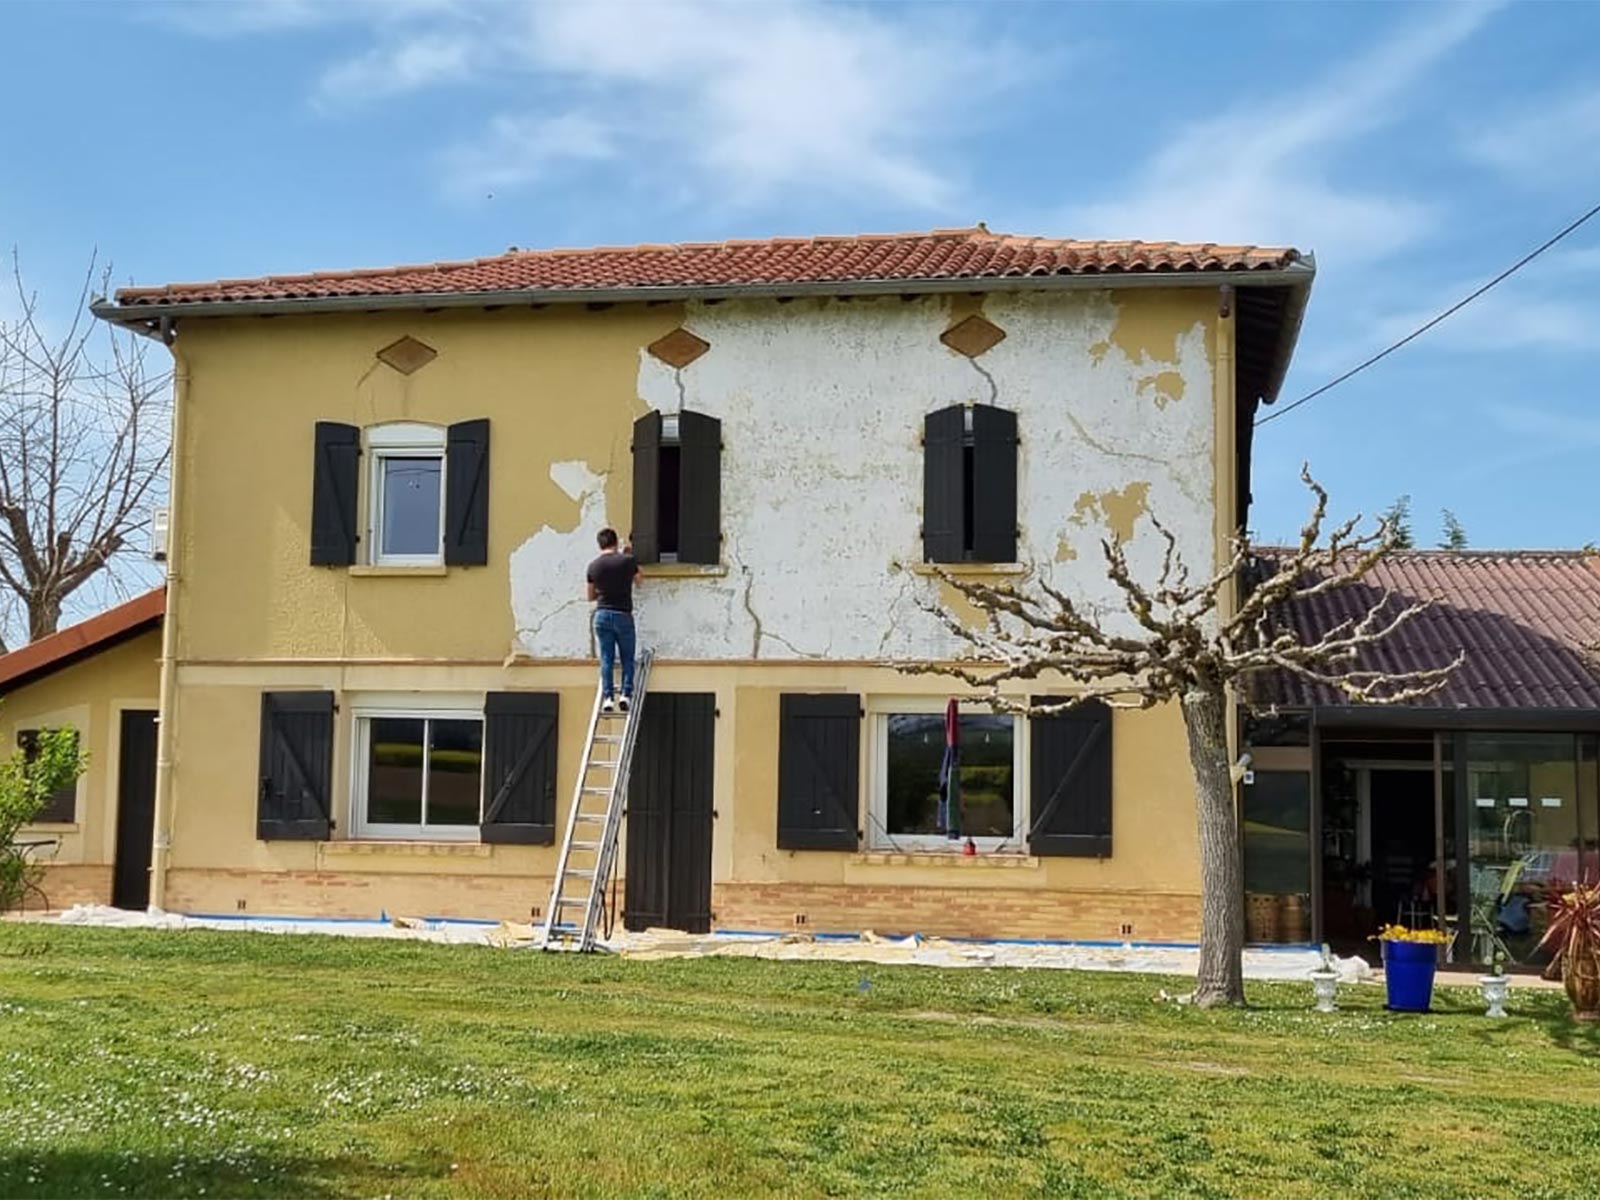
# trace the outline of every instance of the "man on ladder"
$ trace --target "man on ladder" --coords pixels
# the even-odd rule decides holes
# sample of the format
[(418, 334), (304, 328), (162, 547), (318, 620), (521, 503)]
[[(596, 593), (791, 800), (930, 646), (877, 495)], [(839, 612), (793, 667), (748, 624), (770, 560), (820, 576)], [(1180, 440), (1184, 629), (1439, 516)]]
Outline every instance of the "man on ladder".
[(597, 536), (600, 553), (587, 567), (587, 598), (596, 604), (594, 628), (599, 650), (602, 712), (617, 711), (613, 664), (619, 653), (621, 657), (621, 687), (620, 710), (627, 713), (632, 702), (634, 686), (636, 639), (633, 617), (632, 589), (641, 572), (630, 546), (620, 548), (617, 531), (605, 527)]

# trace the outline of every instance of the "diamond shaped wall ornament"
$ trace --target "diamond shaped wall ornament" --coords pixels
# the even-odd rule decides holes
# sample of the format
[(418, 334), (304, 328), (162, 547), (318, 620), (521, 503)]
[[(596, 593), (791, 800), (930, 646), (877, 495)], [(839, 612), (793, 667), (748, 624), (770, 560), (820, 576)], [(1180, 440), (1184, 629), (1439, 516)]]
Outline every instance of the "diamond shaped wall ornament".
[(648, 353), (675, 369), (682, 369), (711, 349), (708, 342), (680, 326), (647, 346)]
[(409, 375), (431, 362), (437, 355), (437, 350), (410, 336), (406, 335), (377, 351), (376, 358), (403, 374)]
[(940, 339), (946, 346), (969, 358), (976, 358), (991, 349), (1006, 337), (1005, 331), (982, 316), (974, 314), (965, 318), (941, 334)]

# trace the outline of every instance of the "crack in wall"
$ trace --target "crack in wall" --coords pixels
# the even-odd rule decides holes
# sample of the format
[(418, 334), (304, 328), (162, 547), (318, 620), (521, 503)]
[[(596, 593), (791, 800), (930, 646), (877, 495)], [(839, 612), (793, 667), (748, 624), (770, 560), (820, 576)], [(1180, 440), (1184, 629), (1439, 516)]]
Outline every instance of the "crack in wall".
[(525, 646), (531, 645), (531, 638), (536, 637), (548, 623), (566, 611), (574, 607), (587, 604), (586, 600), (580, 598), (564, 602), (546, 614), (537, 622), (530, 626), (518, 626), (516, 632), (518, 640)]
[(898, 615), (907, 599), (907, 594), (915, 582), (914, 577), (901, 566), (903, 574), (897, 593), (887, 610), (890, 620), (879, 640), (876, 655), (879, 659), (885, 659), (887, 655), (887, 645), (898, 629)]
[(1113, 458), (1151, 463), (1161, 466), (1171, 466), (1170, 461), (1159, 456), (1143, 454), (1132, 451), (1116, 451), (1095, 439), (1078, 419), (1070, 413), (1065, 413), (1065, 417), (1083, 442), (1102, 455)]
[(989, 390), (988, 404), (994, 405), (998, 403), (999, 388), (991, 373), (986, 370), (975, 358), (968, 358), (967, 360), (973, 368), (987, 383)]
[(684, 367), (673, 368), (672, 375), (678, 398), (678, 411), (681, 415), (687, 408), (686, 387), (683, 377)]
[(760, 646), (763, 635), (763, 625), (751, 602), (754, 578), (750, 568), (742, 565), (741, 569), (745, 577), (745, 584), (742, 595), (743, 606), (752, 621), (753, 629), (751, 652), (752, 660), (759, 659)]

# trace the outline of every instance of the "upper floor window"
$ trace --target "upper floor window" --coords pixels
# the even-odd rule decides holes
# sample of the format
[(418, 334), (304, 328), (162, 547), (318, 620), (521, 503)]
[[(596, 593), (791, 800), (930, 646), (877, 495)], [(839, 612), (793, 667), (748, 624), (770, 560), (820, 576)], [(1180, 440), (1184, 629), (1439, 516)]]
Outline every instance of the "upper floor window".
[(686, 411), (675, 414), (649, 413), (635, 422), (633, 442), (634, 484), (632, 536), (633, 550), (639, 561), (714, 564), (721, 562), (720, 491), (721, 424), (716, 418)]
[(371, 453), (369, 515), (369, 534), (374, 551), (372, 561), (379, 565), (419, 565), (443, 562), (445, 431), (440, 427), (414, 424), (395, 424), (376, 427), (369, 431), (368, 442)]
[[(310, 561), (314, 565), (351, 565), (359, 562), (393, 566), (484, 565), (487, 561), (489, 421), (465, 421), (444, 427), (415, 423), (373, 425), (365, 434), (368, 465), (364, 478), (361, 469), (363, 434), (358, 427), (332, 422), (316, 424)], [(363, 486), (367, 519), (364, 532), (357, 533)]]
[[(77, 780), (73, 779), (56, 790), (46, 801), (43, 807), (33, 820), (39, 823), (70, 823), (76, 819)], [(17, 731), (17, 742), (27, 766), (31, 767), (38, 756), (41, 729), (23, 729)], [(73, 735), (75, 741), (77, 736), (74, 730)]]
[(1018, 525), (1017, 414), (991, 405), (953, 405), (925, 416), (923, 533), (925, 561), (940, 563), (1008, 563), (1016, 561)]

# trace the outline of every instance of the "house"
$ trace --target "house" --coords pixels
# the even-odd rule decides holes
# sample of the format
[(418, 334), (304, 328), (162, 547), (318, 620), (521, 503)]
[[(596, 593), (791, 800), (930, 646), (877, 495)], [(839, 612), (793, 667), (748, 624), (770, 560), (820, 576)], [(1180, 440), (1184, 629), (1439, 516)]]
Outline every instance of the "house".
[(1314, 271), (1289, 248), (1023, 239), (976, 228), (935, 233), (523, 252), (464, 262), (121, 290), (96, 315), (166, 341), (176, 361), (175, 439), (149, 900), (175, 912), (368, 916), (389, 913), (528, 919), (545, 904), (596, 685), (582, 575), (602, 526), (630, 530), (641, 558), (640, 637), (656, 651), (624, 833), (620, 905), (629, 927), (917, 931), (952, 935), (1193, 939), (1199, 930), (1197, 833), (1182, 722), (1177, 712), (1084, 710), (1024, 723), (971, 705), (962, 711), (965, 838), (939, 828), (936, 792), (949, 683), (897, 669), (956, 652), (921, 604), (942, 595), (929, 564), (1001, 579), (1033, 571), (1084, 599), (1110, 598), (1098, 540), (1121, 538), (1140, 562), (1160, 553), (1148, 516), (1159, 513), (1192, 564), (1211, 565), (1247, 507), (1251, 418), (1282, 381)]
[(1279, 615), (1303, 638), (1314, 639), (1386, 600), (1391, 612), (1420, 600), (1432, 605), (1367, 654), (1359, 667), (1406, 671), (1441, 668), (1462, 654), (1463, 662), (1437, 694), (1390, 706), (1350, 705), (1330, 690), (1287, 675), (1268, 678), (1258, 698), (1264, 714), (1245, 722), (1244, 737), (1254, 765), (1253, 783), (1241, 789), (1247, 905), (1253, 935), (1262, 940), (1324, 940), (1357, 951), (1380, 922), (1438, 923), (1462, 931), (1455, 958), (1486, 963), (1499, 948), (1511, 963), (1534, 964), (1546, 920), (1543, 892), (1554, 882), (1600, 876), (1600, 557), (1585, 552), (1452, 552), (1408, 550), (1387, 556), (1362, 582), (1295, 603)]
[(43, 896), (53, 908), (86, 901), (142, 909), (147, 905), (152, 836), (161, 627), (166, 595), (159, 588), (0, 657), (0, 754), (26, 753), (41, 730), (74, 729), (87, 760), (85, 774), (51, 798), (35, 824), (22, 832), (31, 859), (49, 867)]

